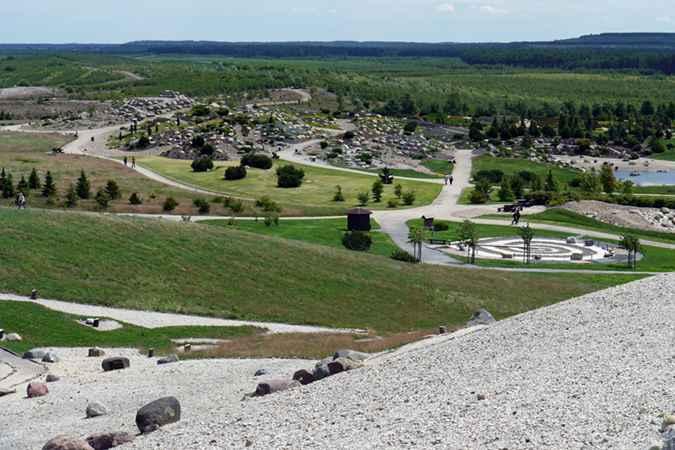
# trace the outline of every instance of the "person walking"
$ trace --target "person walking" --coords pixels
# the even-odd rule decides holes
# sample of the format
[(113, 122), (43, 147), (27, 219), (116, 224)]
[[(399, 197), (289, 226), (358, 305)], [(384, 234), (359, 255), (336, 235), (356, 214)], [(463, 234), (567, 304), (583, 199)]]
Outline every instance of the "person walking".
[(132, 168), (136, 168), (136, 161), (135, 156), (132, 156), (131, 162), (132, 166)]
[(454, 177), (453, 176), (449, 176), (449, 184), (452, 185), (454, 181)]
[(26, 202), (27, 204), (26, 198), (22, 191), (20, 191), (17, 195), (15, 202), (17, 209), (25, 209), (26, 207)]
[(512, 225), (518, 225), (521, 217), (520, 209), (516, 209), (513, 215)]
[(126, 155), (123, 159), (123, 164), (124, 162), (125, 167), (128, 166), (128, 159)]

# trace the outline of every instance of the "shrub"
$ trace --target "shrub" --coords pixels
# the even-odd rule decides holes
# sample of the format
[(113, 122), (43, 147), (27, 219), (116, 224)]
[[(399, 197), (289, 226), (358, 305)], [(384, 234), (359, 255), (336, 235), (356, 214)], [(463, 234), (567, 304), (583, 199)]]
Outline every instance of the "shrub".
[(446, 222), (435, 222), (433, 225), (433, 229), (435, 232), (439, 232), (448, 231), (449, 229), (449, 224)]
[(265, 170), (272, 168), (273, 164), (272, 158), (262, 154), (250, 153), (245, 155), (241, 159), (241, 165), (255, 168)]
[(388, 200), (387, 205), (388, 208), (396, 208), (399, 206), (399, 202), (398, 199), (394, 198)]
[(141, 205), (143, 202), (141, 198), (138, 193), (134, 192), (135, 193), (132, 193), (128, 200), (131, 205)]
[(197, 209), (198, 207), (198, 212), (201, 214), (208, 214), (210, 211), (210, 205), (208, 201), (204, 199), (200, 198), (197, 198), (193, 200), (193, 204)]
[(404, 204), (404, 205), (408, 206), (413, 205), (416, 199), (416, 195), (414, 191), (406, 191), (402, 196), (402, 200)]
[(80, 199), (89, 199), (91, 195), (90, 189), (91, 189), (90, 183), (86, 176), (84, 171), (82, 170), (80, 175), (77, 181), (76, 188), (76, 192)]
[(356, 251), (360, 251), (364, 252), (369, 250), (372, 245), (372, 239), (369, 233), (360, 231), (354, 231), (350, 232), (346, 232), (343, 237), (342, 242), (344, 247), (350, 250)]
[(476, 189), (474, 189), (471, 193), (469, 199), (470, 203), (473, 204), (484, 204), (488, 202), (489, 200), (489, 196), (483, 192)]
[(107, 193), (111, 200), (116, 200), (120, 198), (121, 198), (121, 192), (119, 187), (117, 183), (113, 180), (109, 180), (106, 185), (105, 190), (106, 194)]
[(264, 223), (267, 227), (271, 227), (273, 225), (278, 226), (279, 224), (279, 218), (278, 214), (274, 213), (273, 213), (266, 215), (264, 219)]
[(283, 188), (295, 188), (300, 187), (303, 181), (305, 175), (304, 170), (295, 167), (291, 165), (287, 165), (277, 169), (278, 187)]
[(233, 213), (240, 213), (244, 211), (244, 205), (242, 201), (233, 199), (229, 203), (228, 207), (230, 208)]
[(96, 194), (95, 199), (97, 204), (100, 209), (104, 209), (108, 208), (111, 198), (110, 196), (105, 189), (99, 189)]
[(260, 208), (266, 212), (280, 212), (282, 208), (275, 202), (268, 197), (264, 196), (256, 201), (256, 207)]
[(500, 184), (504, 176), (504, 171), (497, 169), (492, 169), (490, 170), (484, 170), (478, 171), (474, 177), (476, 181), (483, 179), (487, 180), (491, 184)]
[(245, 166), (242, 165), (229, 167), (225, 170), (224, 178), (229, 181), (233, 181), (243, 179), (247, 176), (247, 171)]
[(399, 249), (393, 251), (391, 257), (392, 259), (403, 262), (416, 264), (420, 262), (412, 255), (406, 251)]
[(368, 202), (370, 198), (370, 196), (368, 192), (360, 192), (357, 196), (358, 202), (359, 200), (359, 205), (363, 206), (367, 205)]
[(45, 178), (43, 187), (42, 192), (42, 197), (50, 198), (56, 196), (57, 190), (52, 176), (50, 171), (47, 171)]
[(212, 145), (207, 143), (202, 146), (200, 150), (200, 155), (208, 157), (212, 157), (215, 153), (215, 149)]
[(382, 198), (382, 195), (384, 191), (384, 185), (382, 181), (380, 180), (376, 180), (372, 186), (372, 190), (374, 201), (377, 203), (381, 202)]
[(77, 206), (78, 198), (75, 187), (71, 182), (68, 189), (66, 194), (65, 205), (68, 208), (72, 208), (76, 206)]
[(212, 159), (208, 157), (202, 157), (196, 159), (192, 162), (191, 166), (194, 172), (199, 172), (197, 173), (206, 172), (212, 170), (214, 166)]
[(175, 210), (178, 205), (178, 202), (172, 197), (167, 197), (164, 202), (163, 205), (163, 210), (166, 212), (170, 212)]
[(394, 188), (394, 192), (395, 196), (399, 199), (402, 197), (403, 189), (401, 184), (396, 184)]
[(342, 189), (340, 185), (337, 185), (336, 187), (336, 191), (333, 197), (333, 201), (336, 202), (344, 202), (345, 200), (344, 193), (343, 195)]

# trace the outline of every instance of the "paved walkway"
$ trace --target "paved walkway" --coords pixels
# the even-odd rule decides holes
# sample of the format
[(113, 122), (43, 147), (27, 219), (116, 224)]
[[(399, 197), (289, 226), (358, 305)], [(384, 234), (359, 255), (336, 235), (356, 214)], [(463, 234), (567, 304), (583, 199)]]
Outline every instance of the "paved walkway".
[[(41, 364), (29, 360), (25, 360), (11, 352), (0, 347), (0, 389), (12, 389), (18, 386), (41, 376), (47, 372), (47, 368)], [(22, 392), (18, 394), (24, 395)]]
[(272, 334), (293, 333), (359, 333), (364, 330), (346, 329), (336, 329), (321, 327), (261, 322), (230, 320), (198, 316), (153, 312), (80, 304), (48, 299), (31, 300), (30, 298), (11, 294), (0, 294), (0, 301), (6, 301), (27, 302), (37, 304), (59, 312), (85, 317), (108, 318), (146, 328), (154, 328), (178, 326), (209, 326), (228, 327), (251, 326), (265, 328)]

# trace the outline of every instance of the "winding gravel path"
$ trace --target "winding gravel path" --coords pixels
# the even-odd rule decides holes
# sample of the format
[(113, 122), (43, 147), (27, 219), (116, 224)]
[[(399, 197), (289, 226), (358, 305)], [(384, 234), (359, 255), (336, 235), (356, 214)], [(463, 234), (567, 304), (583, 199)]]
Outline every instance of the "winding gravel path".
[(267, 329), (271, 333), (358, 333), (363, 330), (345, 329), (336, 329), (321, 327), (262, 322), (231, 320), (216, 318), (124, 309), (73, 303), (46, 299), (32, 300), (27, 297), (0, 293), (0, 301), (7, 301), (28, 302), (40, 305), (56, 311), (84, 317), (91, 317), (108, 318), (146, 328), (153, 328), (177, 326), (211, 326), (226, 327), (253, 326)]

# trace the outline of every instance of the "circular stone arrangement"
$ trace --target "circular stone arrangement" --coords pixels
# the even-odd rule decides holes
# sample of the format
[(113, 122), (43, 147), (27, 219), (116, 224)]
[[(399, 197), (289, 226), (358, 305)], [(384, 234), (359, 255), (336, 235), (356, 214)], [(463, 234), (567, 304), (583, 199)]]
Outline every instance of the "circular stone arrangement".
[[(617, 259), (617, 251), (621, 252), (617, 247), (591, 240), (579, 240), (575, 238), (562, 239), (542, 238), (534, 238), (531, 243), (530, 251), (532, 260), (547, 262), (573, 262), (578, 263), (598, 261), (606, 262)], [(486, 259), (522, 260), (524, 256), (524, 247), (522, 239), (515, 237), (503, 237), (501, 238), (488, 238), (480, 239), (476, 251), (476, 259)], [(453, 250), (465, 251), (467, 250), (457, 243), (452, 243)]]

